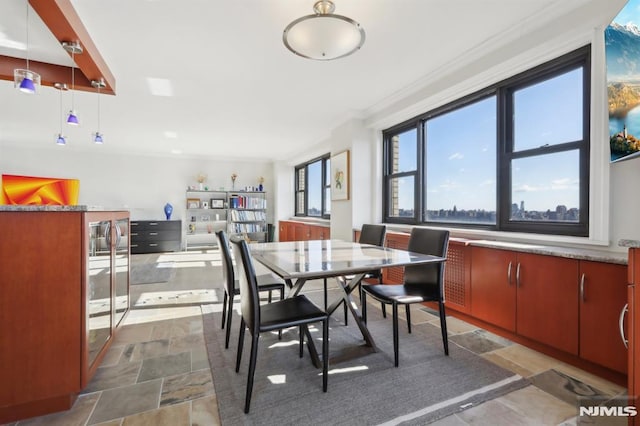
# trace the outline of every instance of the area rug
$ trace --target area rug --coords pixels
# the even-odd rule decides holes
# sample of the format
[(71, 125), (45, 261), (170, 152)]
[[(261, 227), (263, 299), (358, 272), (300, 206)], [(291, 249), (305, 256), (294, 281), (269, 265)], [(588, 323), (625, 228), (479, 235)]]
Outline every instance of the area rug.
[(144, 263), (131, 265), (130, 270), (130, 284), (146, 284), (167, 282), (172, 278), (175, 273), (173, 262), (155, 262), (151, 263)]
[[(439, 327), (427, 323), (414, 325), (411, 335), (407, 333), (405, 323), (400, 321), (400, 367), (394, 368), (391, 320), (382, 318), (380, 310), (372, 306), (369, 310), (368, 326), (378, 346), (378, 352), (329, 365), (328, 393), (323, 393), (321, 369), (314, 368), (306, 350), (303, 358), (298, 357), (298, 329), (287, 330), (280, 342), (275, 334), (264, 333), (261, 337), (250, 414), (243, 413), (250, 345), (249, 335), (247, 331), (240, 373), (235, 372), (239, 317), (234, 311), (230, 348), (224, 350), (224, 331), (220, 329), (220, 312), (212, 313), (212, 305), (204, 305), (203, 310), (204, 333), (219, 408), (221, 423), (225, 425), (360, 425), (386, 424), (422, 425), (463, 410), (528, 385), (529, 381), (502, 368), (449, 341), (449, 357), (444, 355)], [(364, 342), (352, 320), (347, 327), (339, 320), (343, 315), (335, 315), (330, 324), (330, 356), (358, 347)], [(317, 347), (321, 351), (322, 329), (315, 327), (312, 331)]]

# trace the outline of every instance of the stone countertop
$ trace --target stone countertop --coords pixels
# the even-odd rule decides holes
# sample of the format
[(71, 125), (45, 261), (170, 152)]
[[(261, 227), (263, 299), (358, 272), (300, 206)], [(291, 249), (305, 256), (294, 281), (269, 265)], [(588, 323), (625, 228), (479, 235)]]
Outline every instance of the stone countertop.
[(118, 208), (105, 208), (101, 206), (73, 205), (0, 205), (0, 212), (6, 211), (7, 212), (77, 212), (110, 211), (126, 211), (126, 209)]
[(640, 240), (621, 239), (618, 243), (618, 246), (622, 247), (633, 248), (640, 248)]
[(467, 244), (473, 246), (510, 250), (512, 251), (555, 256), (574, 259), (619, 264), (627, 265), (628, 260), (626, 252), (617, 252), (602, 250), (578, 248), (572, 248), (556, 246), (550, 246), (528, 243), (522, 243), (506, 242), (486, 240), (467, 240)]
[[(450, 237), (450, 242), (454, 242), (461, 243), (465, 245), (507, 250), (519, 252), (562, 257), (574, 259), (627, 265), (628, 261), (628, 255), (626, 251), (619, 252), (608, 250), (603, 250), (588, 248), (577, 248), (547, 245), (532, 243), (523, 243), (480, 239), (476, 239), (456, 237)], [(640, 241), (633, 240), (620, 240), (619, 246), (624, 247), (640, 247)], [(395, 230), (390, 232), (407, 233)], [(627, 244), (621, 244), (623, 241)]]

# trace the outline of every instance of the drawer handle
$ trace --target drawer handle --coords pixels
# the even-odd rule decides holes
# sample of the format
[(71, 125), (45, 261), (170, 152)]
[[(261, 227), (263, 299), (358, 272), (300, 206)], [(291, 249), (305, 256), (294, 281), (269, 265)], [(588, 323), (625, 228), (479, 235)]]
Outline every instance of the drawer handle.
[(156, 222), (149, 222), (150, 227), (151, 226), (155, 226), (159, 224)]
[(131, 232), (130, 235), (132, 236), (136, 236), (139, 234), (137, 232), (133, 233), (135, 232)]
[(138, 245), (136, 244), (130, 244), (130, 247), (133, 248), (138, 247)]
[(156, 232), (151, 232), (150, 231), (149, 235), (155, 236), (159, 234)]
[(626, 349), (627, 348), (628, 350), (628, 339), (626, 339), (624, 332), (624, 318), (626, 314), (628, 311), (628, 302), (623, 308), (620, 314), (619, 321), (619, 329), (621, 338), (623, 343)]
[(155, 247), (159, 245), (155, 243), (154, 243), (150, 243), (149, 246), (151, 247)]

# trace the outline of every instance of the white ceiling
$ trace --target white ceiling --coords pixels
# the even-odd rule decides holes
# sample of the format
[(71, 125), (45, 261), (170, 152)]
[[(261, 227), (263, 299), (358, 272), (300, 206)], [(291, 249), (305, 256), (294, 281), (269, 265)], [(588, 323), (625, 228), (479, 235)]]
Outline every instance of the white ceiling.
[[(359, 21), (367, 32), (364, 47), (350, 57), (320, 63), (295, 56), (282, 44), (282, 31), (291, 20), (312, 13), (313, 0), (71, 0), (77, 12), (116, 79), (116, 96), (101, 96), (101, 129), (106, 143), (99, 147), (90, 142), (90, 134), (97, 129), (98, 95), (85, 92), (74, 92), (74, 103), (83, 126), (70, 129), (65, 123), (63, 131), (70, 139), (65, 149), (163, 155), (281, 159), (291, 157), (328, 138), (332, 129), (351, 118), (362, 117), (426, 75), (488, 43), (502, 43), (501, 34), (517, 34), (518, 26), (549, 20), (572, 9), (605, 0), (335, 0), (336, 12)], [(0, 144), (15, 144), (46, 148), (55, 146), (55, 135), (60, 129), (60, 93), (45, 86), (36, 97), (16, 92), (12, 82), (0, 81)], [(25, 0), (0, 0), (0, 55), (24, 57), (26, 51), (7, 46), (26, 44)], [(70, 58), (32, 10), (29, 22), (29, 58), (69, 66)], [(148, 78), (169, 80), (173, 95), (161, 97), (150, 94)], [(62, 97), (62, 108), (66, 114), (72, 102), (68, 91)]]

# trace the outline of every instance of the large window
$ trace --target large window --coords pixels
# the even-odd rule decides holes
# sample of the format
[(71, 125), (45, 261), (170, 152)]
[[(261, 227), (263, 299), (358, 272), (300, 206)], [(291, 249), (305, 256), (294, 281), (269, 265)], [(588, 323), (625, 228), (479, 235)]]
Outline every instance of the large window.
[(497, 84), (478, 93), (427, 113), (387, 130), (383, 134), (385, 146), (385, 220), (392, 223), (426, 223), (525, 232), (588, 236), (589, 149), (589, 86), (590, 48), (585, 47), (558, 59)]
[(295, 167), (295, 184), (296, 198), (295, 202), (296, 208), (295, 216), (303, 216), (329, 218), (330, 212), (330, 178), (329, 174), (330, 166), (329, 154), (324, 156), (299, 165)]

